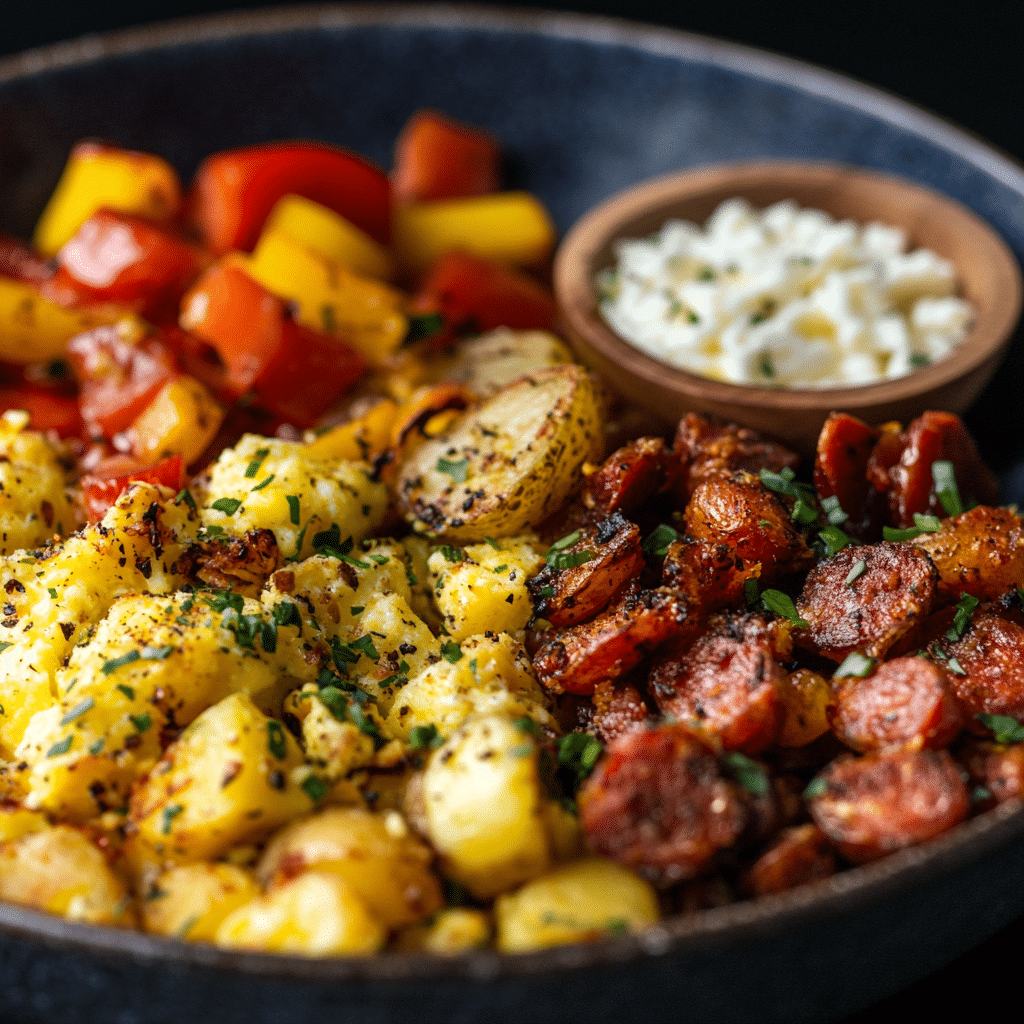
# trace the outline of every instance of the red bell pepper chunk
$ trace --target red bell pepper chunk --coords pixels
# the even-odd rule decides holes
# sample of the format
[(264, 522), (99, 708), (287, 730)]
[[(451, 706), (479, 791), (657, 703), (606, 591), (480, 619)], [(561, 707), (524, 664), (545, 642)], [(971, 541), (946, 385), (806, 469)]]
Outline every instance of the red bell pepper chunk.
[(102, 210), (85, 221), (76, 233), (57, 253), (58, 270), (41, 288), (44, 295), (61, 305), (70, 306), (101, 302), (128, 303), (147, 317), (167, 316), (175, 310), (182, 293), (204, 268), (199, 251), (171, 231), (138, 217)]
[(348, 220), (385, 246), (390, 240), (391, 193), (388, 179), (380, 169), (353, 153), (320, 143), (293, 141), (225, 151), (211, 155), (200, 166), (192, 183), (189, 200), (190, 219), (209, 248), (218, 256), (235, 249), (251, 251), (270, 212), (277, 201), (286, 194), (296, 194), (326, 206)]
[(98, 522), (131, 482), (145, 482), (166, 486), (177, 492), (183, 487), (185, 477), (183, 461), (181, 455), (173, 455), (153, 465), (144, 465), (126, 456), (115, 456), (98, 465), (94, 470), (81, 478), (84, 509), (90, 522)]
[(109, 438), (127, 429), (167, 382), (178, 373), (173, 356), (158, 340), (150, 338), (135, 346), (123, 340), (115, 326), (102, 326), (77, 336), (68, 343), (67, 353), (80, 387), (79, 408), (89, 433)]
[(406, 124), (397, 140), (392, 185), (396, 197), (404, 201), (427, 201), (483, 195), (497, 191), (500, 187), (501, 150), (496, 140), (481, 130), (461, 124), (433, 111), (423, 110), (414, 114)]
[(452, 250), (440, 259), (424, 281), (411, 306), (414, 313), (439, 312), (445, 324), (445, 333), (432, 339), (435, 345), (450, 341), (458, 334), (488, 331), (503, 326), (515, 329), (550, 329), (554, 321), (556, 308), (550, 291), (533, 278), (520, 271), (493, 260)]
[(56, 431), (61, 438), (76, 437), (82, 433), (82, 422), (77, 401), (74, 397), (57, 393), (52, 389), (36, 385), (27, 384), (16, 387), (0, 388), (0, 412), (16, 409), (26, 410), (30, 416), (30, 428), (41, 431)]
[(4, 233), (0, 233), (0, 276), (14, 279), (24, 283), (39, 285), (48, 280), (54, 274), (52, 265), (19, 240)]
[(183, 325), (215, 348), (225, 367), (224, 382), (226, 390), (234, 399), (251, 392), (257, 405), (298, 426), (310, 426), (361, 376), (365, 362), (352, 348), (339, 339), (295, 323), (283, 302), (238, 268), (224, 265), (211, 268), (185, 297), (182, 315)]

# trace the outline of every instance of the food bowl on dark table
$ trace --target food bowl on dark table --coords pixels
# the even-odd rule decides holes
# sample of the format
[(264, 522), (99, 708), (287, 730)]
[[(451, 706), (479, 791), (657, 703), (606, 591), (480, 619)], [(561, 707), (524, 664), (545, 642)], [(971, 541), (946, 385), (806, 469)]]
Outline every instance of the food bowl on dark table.
[[(73, 143), (88, 136), (163, 155), (186, 177), (212, 151), (284, 138), (312, 138), (351, 148), (387, 167), (398, 130), (415, 109), (427, 105), (493, 132), (507, 148), (513, 184), (538, 194), (562, 232), (603, 199), (644, 178), (705, 164), (771, 160), (838, 162), (899, 175), (956, 198), (995, 228), (1020, 258), (1024, 235), (1010, 212), (1024, 200), (1024, 173), (985, 146), (913, 108), (841, 78), (742, 48), (666, 31), (583, 18), (478, 11), (340, 6), (198, 21), (86, 40), (12, 58), (0, 63), (0, 229), (28, 237)], [(23, 1020), (258, 1021), (450, 1019), (621, 1020), (829, 1020), (859, 1009), (939, 967), (1022, 913), (1024, 902), (1016, 882), (1024, 865), (1024, 810), (1012, 799), (925, 844), (786, 893), (665, 919), (636, 935), (512, 956), (484, 950), (442, 958), (423, 953), (319, 959), (253, 953), (74, 923), (9, 904), (0, 905), (0, 959), (7, 1016)], [(997, 378), (967, 417), (983, 453), (999, 470), (1019, 456), (1020, 399), (1010, 371)], [(1011, 348), (1010, 370), (1022, 356)]]

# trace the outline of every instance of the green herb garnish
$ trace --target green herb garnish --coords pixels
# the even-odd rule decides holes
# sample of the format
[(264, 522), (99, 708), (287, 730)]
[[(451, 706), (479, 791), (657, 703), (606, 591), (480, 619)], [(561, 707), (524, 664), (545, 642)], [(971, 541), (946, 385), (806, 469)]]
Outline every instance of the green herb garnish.
[(764, 608), (787, 619), (795, 625), (801, 628), (809, 628), (809, 623), (800, 616), (796, 610), (793, 600), (787, 595), (778, 590), (768, 589), (761, 592), (761, 600)]
[(466, 481), (468, 477), (469, 458), (465, 458), (458, 460), (452, 460), (442, 457), (437, 460), (435, 468), (439, 472), (450, 476), (455, 483), (461, 483)]
[(228, 516), (233, 516), (242, 505), (242, 501), (238, 499), (228, 498), (220, 498), (211, 504), (212, 509), (219, 511)]
[(865, 677), (870, 674), (877, 660), (856, 651), (852, 651), (837, 668), (834, 674), (835, 678), (854, 676), (859, 677)]

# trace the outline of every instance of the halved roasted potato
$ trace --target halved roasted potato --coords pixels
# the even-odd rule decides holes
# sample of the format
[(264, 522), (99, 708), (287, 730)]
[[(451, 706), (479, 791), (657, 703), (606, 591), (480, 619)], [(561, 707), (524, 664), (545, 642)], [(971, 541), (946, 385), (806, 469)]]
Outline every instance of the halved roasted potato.
[(403, 513), (417, 531), (459, 543), (512, 535), (540, 522), (559, 507), (579, 481), (584, 461), (600, 459), (603, 445), (599, 396), (585, 368), (567, 363), (521, 377), (461, 417), (448, 431), (419, 445), (401, 464), (397, 482), (398, 500)]

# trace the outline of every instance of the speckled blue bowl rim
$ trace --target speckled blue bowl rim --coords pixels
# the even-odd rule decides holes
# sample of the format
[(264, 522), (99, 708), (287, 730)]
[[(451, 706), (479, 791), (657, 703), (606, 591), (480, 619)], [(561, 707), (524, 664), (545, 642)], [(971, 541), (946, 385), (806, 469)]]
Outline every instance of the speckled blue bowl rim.
[[(0, 903), (0, 932), (54, 949), (75, 950), (105, 957), (224, 970), (273, 978), (324, 981), (412, 981), (439, 978), (485, 981), (624, 964), (645, 957), (671, 956), (715, 948), (820, 921), (885, 901), (912, 886), (921, 886), (952, 873), (1024, 837), (1024, 803), (1012, 799), (927, 843), (788, 892), (665, 920), (638, 935), (514, 956), (483, 950), (444, 958), (422, 953), (393, 953), (371, 957), (315, 958), (235, 951), (131, 931), (80, 924), (12, 904)], [(340, 5), (331, 4), (235, 12), (89, 36), (0, 59), (0, 83), (50, 71), (87, 65), (105, 58), (209, 41), (261, 36), (292, 31), (381, 25), (530, 34), (629, 47), (685, 62), (706, 63), (791, 87), (853, 108), (928, 140), (967, 160), (1024, 198), (1024, 168), (962, 129), (895, 96), (836, 73), (750, 47), (674, 30), (597, 16), (470, 6)]]

